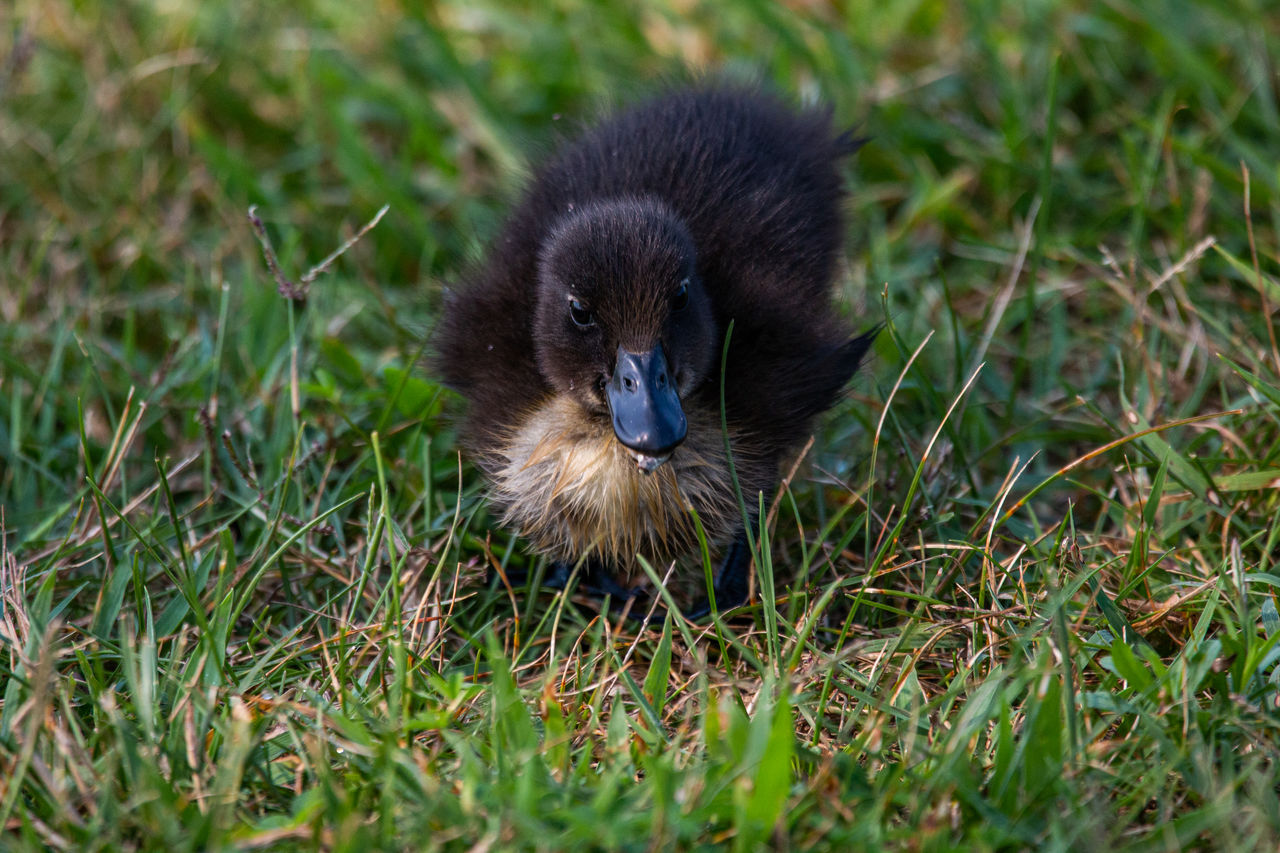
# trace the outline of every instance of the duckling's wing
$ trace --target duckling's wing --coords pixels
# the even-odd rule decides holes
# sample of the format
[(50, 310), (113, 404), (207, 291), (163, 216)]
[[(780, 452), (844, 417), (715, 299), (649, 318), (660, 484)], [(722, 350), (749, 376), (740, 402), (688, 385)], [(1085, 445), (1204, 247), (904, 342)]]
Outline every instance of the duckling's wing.
[(491, 436), (501, 436), (548, 391), (533, 356), (531, 294), (499, 266), (492, 266), (446, 298), (443, 315), (435, 333), (436, 367), (446, 384), (469, 400), (468, 418), (478, 442), (483, 443)]
[(725, 408), (729, 422), (750, 427), (742, 433), (750, 436), (757, 453), (785, 453), (804, 440), (812, 425), (813, 418), (835, 404), (845, 386), (856, 371), (874, 340), (878, 328), (850, 339), (836, 326), (814, 328), (806, 341), (784, 335), (744, 336), (740, 343), (735, 344), (738, 334), (735, 324), (725, 379)]

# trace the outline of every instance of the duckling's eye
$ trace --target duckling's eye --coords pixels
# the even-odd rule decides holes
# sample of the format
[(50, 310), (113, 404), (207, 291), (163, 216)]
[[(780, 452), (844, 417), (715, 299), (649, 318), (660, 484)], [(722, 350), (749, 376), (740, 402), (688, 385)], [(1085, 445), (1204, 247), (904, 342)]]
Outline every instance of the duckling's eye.
[(684, 309), (688, 304), (689, 299), (688, 290), (690, 282), (688, 278), (684, 278), (680, 283), (671, 301), (672, 309), (678, 311)]
[(592, 312), (580, 301), (576, 299), (570, 299), (570, 312), (571, 318), (576, 325), (582, 328), (586, 328), (595, 325), (595, 318)]

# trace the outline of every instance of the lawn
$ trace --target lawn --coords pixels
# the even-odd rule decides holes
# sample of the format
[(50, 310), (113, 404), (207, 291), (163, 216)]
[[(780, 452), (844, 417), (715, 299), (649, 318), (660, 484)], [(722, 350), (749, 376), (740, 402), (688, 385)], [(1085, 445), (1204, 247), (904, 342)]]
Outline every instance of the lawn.
[[(296, 849), (1275, 850), (1280, 840), (1280, 346), (1280, 9), (1256, 0), (1113, 0), (1105, 3), (895, 0), (616, 3), (514, 0), (251, 3), (237, 0), (16, 0), (0, 8), (0, 850)], [(455, 447), (460, 398), (438, 385), (426, 356), (448, 282), (485, 250), (529, 165), (583, 121), (702, 69), (763, 82), (799, 102), (822, 102), (871, 139), (845, 170), (851, 196), (838, 304), (860, 326), (885, 325), (872, 354), (766, 511), (751, 607), (711, 624), (622, 622), (573, 594), (487, 588), (487, 567), (544, 569), (489, 512), (480, 476)]]

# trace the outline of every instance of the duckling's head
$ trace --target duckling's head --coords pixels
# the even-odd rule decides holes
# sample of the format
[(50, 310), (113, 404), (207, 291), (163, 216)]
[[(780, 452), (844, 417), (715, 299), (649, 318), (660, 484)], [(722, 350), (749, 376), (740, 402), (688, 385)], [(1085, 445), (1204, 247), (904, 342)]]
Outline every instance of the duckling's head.
[(553, 389), (578, 401), (589, 415), (610, 418), (615, 436), (647, 474), (660, 466), (685, 439), (687, 424), (681, 401), (707, 376), (715, 362), (717, 336), (711, 306), (697, 274), (694, 244), (685, 225), (665, 204), (650, 198), (626, 198), (587, 204), (569, 211), (551, 228), (539, 254), (534, 344), (538, 368)]

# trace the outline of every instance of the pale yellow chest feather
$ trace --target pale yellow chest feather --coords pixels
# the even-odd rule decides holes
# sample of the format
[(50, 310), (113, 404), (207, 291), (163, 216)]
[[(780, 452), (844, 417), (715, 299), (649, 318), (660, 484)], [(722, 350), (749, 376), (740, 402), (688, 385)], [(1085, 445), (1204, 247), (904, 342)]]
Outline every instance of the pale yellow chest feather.
[(485, 466), (492, 483), (492, 500), (503, 512), (503, 522), (516, 527), (535, 549), (560, 559), (575, 560), (592, 551), (623, 575), (636, 571), (635, 556), (640, 553), (652, 562), (663, 562), (697, 547), (696, 527), (688, 509), (695, 508), (709, 538), (717, 538), (733, 527), (738, 511), (718, 425), (697, 422), (697, 414), (689, 413), (688, 439), (653, 473), (643, 474), (606, 424), (598, 424), (584, 417), (576, 401), (555, 396), (516, 427)]

